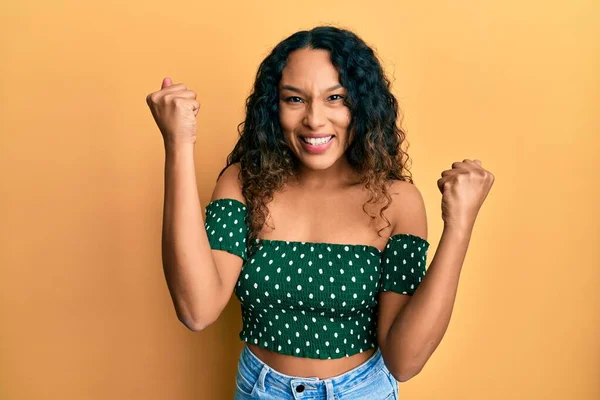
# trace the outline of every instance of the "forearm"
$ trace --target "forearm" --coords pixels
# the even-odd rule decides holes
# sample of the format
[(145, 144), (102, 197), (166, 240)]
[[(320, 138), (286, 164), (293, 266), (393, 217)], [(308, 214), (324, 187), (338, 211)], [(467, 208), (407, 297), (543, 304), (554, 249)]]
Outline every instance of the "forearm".
[(199, 201), (195, 171), (193, 144), (174, 147), (165, 147), (165, 188), (162, 239), (162, 251), (163, 269), (167, 283), (179, 320), (192, 330), (199, 330), (212, 322), (214, 299), (218, 297), (218, 293), (221, 282), (215, 265), (204, 225), (201, 206)]
[(445, 227), (434, 257), (422, 280), (409, 301), (393, 322), (386, 338), (386, 349), (397, 368), (397, 373), (404, 381), (419, 373), (442, 339), (449, 324), (457, 291), (460, 274), (470, 239), (472, 227), (462, 229)]

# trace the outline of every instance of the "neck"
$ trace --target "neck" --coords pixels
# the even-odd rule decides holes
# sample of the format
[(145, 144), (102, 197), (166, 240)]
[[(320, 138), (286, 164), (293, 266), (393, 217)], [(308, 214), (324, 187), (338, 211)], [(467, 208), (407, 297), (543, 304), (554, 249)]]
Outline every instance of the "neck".
[(297, 169), (293, 180), (296, 185), (307, 190), (313, 190), (336, 189), (355, 185), (360, 182), (360, 178), (347, 161), (346, 157), (341, 157), (338, 161), (327, 169), (317, 170), (311, 169), (300, 163)]

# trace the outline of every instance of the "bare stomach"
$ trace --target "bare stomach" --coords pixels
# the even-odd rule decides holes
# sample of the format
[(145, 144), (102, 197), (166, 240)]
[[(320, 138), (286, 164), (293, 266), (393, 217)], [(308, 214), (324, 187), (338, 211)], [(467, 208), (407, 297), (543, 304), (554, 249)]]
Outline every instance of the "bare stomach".
[(330, 378), (344, 373), (360, 365), (370, 358), (376, 350), (376, 348), (372, 348), (352, 356), (335, 359), (314, 359), (287, 355), (278, 353), (268, 349), (260, 347), (254, 344), (248, 343), (249, 349), (262, 361), (277, 372), (287, 375), (302, 377), (317, 377), (321, 379)]

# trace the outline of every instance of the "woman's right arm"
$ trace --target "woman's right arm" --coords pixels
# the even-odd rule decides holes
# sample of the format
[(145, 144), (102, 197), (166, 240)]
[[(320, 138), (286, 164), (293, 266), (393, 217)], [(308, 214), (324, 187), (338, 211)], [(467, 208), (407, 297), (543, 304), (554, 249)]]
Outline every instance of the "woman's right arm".
[[(162, 253), (163, 269), (171, 297), (179, 320), (192, 331), (200, 331), (215, 321), (229, 301), (242, 266), (242, 258), (224, 251), (211, 249), (204, 223), (202, 208), (199, 201), (195, 171), (194, 143), (181, 143), (176, 145), (165, 146), (165, 188), (162, 239)], [(238, 182), (238, 167), (234, 165), (229, 167), (217, 182), (211, 201), (218, 198), (234, 198), (243, 202), (241, 187)]]

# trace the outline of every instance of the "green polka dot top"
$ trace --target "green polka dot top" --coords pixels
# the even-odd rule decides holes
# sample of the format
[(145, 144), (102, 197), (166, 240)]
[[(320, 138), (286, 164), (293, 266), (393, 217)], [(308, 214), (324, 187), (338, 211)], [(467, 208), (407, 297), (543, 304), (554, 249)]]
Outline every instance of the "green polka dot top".
[(234, 199), (218, 199), (207, 204), (205, 225), (211, 248), (225, 251), (240, 256), (244, 261), (234, 292), (241, 303), (242, 321), (241, 340), (287, 355), (320, 359), (333, 359), (350, 356), (377, 346), (377, 294), (381, 291), (391, 291), (412, 296), (425, 274), (426, 255), (429, 243), (422, 238), (409, 234), (398, 234), (390, 237), (384, 251), (370, 245), (304, 242), (258, 239), (252, 245), (246, 243), (247, 227), (247, 210), (244, 204)]

